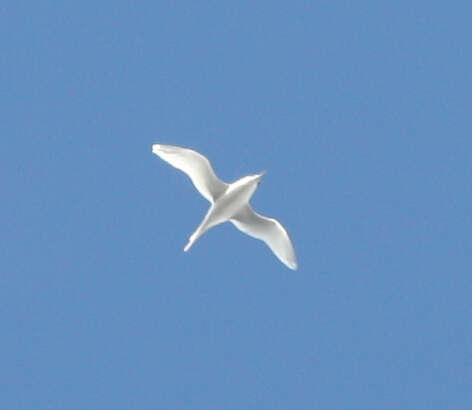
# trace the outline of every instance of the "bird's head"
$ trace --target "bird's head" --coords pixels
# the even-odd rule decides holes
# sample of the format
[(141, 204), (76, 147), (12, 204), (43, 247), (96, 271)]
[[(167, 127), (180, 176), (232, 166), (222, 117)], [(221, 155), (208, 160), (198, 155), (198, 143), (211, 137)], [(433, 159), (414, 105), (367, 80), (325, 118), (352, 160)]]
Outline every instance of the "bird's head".
[(243, 182), (245, 184), (253, 185), (253, 184), (257, 185), (261, 182), (262, 178), (266, 173), (266, 171), (265, 171), (258, 174), (254, 174), (248, 175), (240, 179), (239, 181)]
[(268, 172), (266, 171), (264, 171), (258, 174), (252, 175), (251, 178), (256, 182), (258, 183), (256, 184), (260, 184), (261, 181), (263, 176)]

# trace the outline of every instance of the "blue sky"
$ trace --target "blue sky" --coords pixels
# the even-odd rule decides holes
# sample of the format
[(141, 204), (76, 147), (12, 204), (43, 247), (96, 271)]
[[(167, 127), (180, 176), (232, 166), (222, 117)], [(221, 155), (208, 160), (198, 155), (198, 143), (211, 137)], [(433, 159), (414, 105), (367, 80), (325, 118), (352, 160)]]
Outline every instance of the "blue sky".
[[(2, 175), (0, 309), (1, 336), (0, 407), (7, 409), (376, 409), (468, 409), (472, 403), (471, 154), (471, 3), (342, 1), (180, 2), (5, 1), (0, 8), (1, 168)], [(229, 223), (209, 231), (187, 254), (182, 249), (209, 207), (186, 177), (151, 153), (152, 142), (188, 146), (208, 155), (222, 180), (232, 181), (246, 174), (269, 171), (252, 200), (256, 211), (279, 218), (291, 233), (299, 260), (299, 271), (288, 270), (259, 242), (239, 233)]]

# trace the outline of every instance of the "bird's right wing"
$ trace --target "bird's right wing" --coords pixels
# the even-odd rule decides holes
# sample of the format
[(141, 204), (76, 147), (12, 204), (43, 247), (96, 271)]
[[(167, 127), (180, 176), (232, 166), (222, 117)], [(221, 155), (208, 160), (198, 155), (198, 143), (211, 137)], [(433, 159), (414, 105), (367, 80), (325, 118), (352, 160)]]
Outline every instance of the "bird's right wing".
[(253, 211), (250, 205), (246, 205), (244, 208), (231, 218), (231, 222), (241, 231), (251, 236), (264, 241), (279, 259), (287, 266), (291, 269), (297, 269), (298, 265), (294, 249), (292, 243), (288, 234), (284, 227), (275, 219), (262, 216)]
[(220, 180), (215, 174), (209, 161), (206, 157), (195, 151), (190, 149), (167, 145), (157, 144), (152, 145), (152, 152), (176, 168), (181, 170), (189, 176), (197, 190), (209, 201), (212, 203), (226, 190), (227, 184)]

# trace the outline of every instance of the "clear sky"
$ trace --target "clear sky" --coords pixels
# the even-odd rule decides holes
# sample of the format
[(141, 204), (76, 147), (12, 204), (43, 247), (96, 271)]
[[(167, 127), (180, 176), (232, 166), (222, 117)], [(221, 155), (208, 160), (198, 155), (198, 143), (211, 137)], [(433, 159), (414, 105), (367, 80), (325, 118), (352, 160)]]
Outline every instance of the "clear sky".
[[(471, 151), (471, 2), (399, 1), (201, 1), (5, 1), (0, 6), (1, 201), (0, 206), (0, 409), (116, 409), (393, 410), (470, 409), (472, 401)], [(299, 261), (298, 271), (287, 270), (263, 243), (246, 236), (227, 223), (206, 233), (187, 254), (182, 249), (209, 207), (185, 176), (151, 153), (152, 142), (192, 147), (208, 156), (220, 178), (229, 182), (247, 174), (268, 171), (251, 203), (258, 212), (278, 218), (291, 233)]]

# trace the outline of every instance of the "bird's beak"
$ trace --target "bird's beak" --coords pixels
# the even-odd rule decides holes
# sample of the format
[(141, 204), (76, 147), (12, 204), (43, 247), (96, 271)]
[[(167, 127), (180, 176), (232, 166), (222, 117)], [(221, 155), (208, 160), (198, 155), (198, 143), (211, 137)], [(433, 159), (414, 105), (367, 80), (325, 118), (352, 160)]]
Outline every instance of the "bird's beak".
[(267, 172), (268, 171), (264, 171), (259, 174), (259, 178), (262, 178)]

